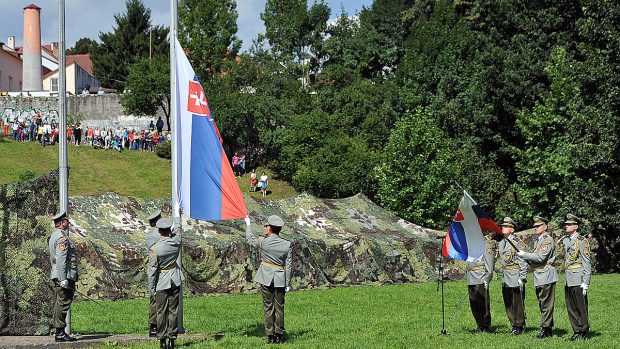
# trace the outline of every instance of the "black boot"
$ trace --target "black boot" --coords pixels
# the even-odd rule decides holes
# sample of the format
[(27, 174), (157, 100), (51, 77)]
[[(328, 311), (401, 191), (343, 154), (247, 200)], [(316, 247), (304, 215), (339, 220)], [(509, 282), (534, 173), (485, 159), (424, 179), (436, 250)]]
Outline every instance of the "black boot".
[(163, 339), (160, 339), (160, 349), (167, 349), (166, 339), (165, 338), (161, 338)]
[(149, 327), (149, 337), (156, 337), (157, 335), (157, 325), (155, 324), (150, 324)]
[(270, 344), (274, 343), (274, 335), (268, 335), (268, 338), (267, 343)]
[(575, 332), (573, 336), (568, 340), (573, 341), (574, 341), (579, 339), (583, 337), (582, 336), (580, 332)]
[(170, 338), (169, 340), (168, 347), (166, 348), (170, 349), (174, 349), (175, 347), (175, 338)]
[(76, 341), (76, 338), (72, 337), (65, 333), (64, 328), (56, 328), (55, 338), (55, 342), (71, 342)]
[(548, 333), (549, 332), (551, 332), (547, 330), (549, 329), (543, 327), (540, 332), (537, 336), (537, 338), (541, 339), (545, 338), (549, 336)]
[(284, 342), (284, 339), (282, 334), (277, 334), (277, 332), (274, 336), (274, 339), (273, 343), (278, 344), (280, 344)]

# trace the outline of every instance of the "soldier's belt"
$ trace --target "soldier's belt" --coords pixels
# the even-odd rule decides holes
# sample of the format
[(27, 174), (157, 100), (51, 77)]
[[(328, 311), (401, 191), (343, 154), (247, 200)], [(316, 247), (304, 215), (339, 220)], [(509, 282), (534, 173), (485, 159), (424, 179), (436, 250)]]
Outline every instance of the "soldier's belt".
[(519, 266), (517, 265), (511, 265), (507, 266), (504, 266), (503, 269), (506, 270), (514, 270), (519, 269)]
[(486, 266), (484, 265), (478, 265), (480, 266), (468, 267), (467, 270), (469, 271), (473, 271), (477, 270), (486, 269)]
[(540, 270), (544, 269), (548, 267), (553, 267), (551, 266), (553, 265), (547, 264), (546, 265), (538, 267), (531, 268), (534, 270)]
[(284, 267), (280, 265), (273, 264), (268, 262), (263, 262), (265, 261), (261, 262), (262, 265), (269, 266), (274, 268), (283, 269)]
[(569, 266), (565, 269), (570, 270), (581, 268), (583, 268), (583, 265), (580, 263), (576, 264), (574, 264)]
[(170, 265), (165, 267), (159, 268), (158, 267), (158, 271), (166, 271), (171, 270), (176, 268), (176, 263), (174, 263)]

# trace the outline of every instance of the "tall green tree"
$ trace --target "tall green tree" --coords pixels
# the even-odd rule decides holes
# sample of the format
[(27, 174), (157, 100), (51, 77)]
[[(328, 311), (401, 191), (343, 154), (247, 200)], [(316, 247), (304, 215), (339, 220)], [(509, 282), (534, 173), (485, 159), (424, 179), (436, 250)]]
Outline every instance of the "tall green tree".
[(110, 87), (122, 92), (124, 90), (130, 65), (150, 55), (167, 55), (169, 51), (167, 38), (168, 29), (161, 26), (152, 26), (151, 21), (151, 11), (139, 0), (126, 0), (126, 13), (114, 15), (115, 24), (111, 32), (99, 34), (101, 44), (95, 47), (91, 56), (93, 63), (94, 74), (103, 86)]
[(295, 64), (299, 66), (299, 77), (304, 79), (306, 86), (309, 82), (309, 75), (317, 66), (319, 61), (322, 57), (320, 53), (324, 34), (327, 28), (327, 23), (331, 11), (324, 1), (315, 2), (308, 8), (306, 0), (267, 0), (264, 11), (261, 16), (266, 28), (265, 37), (268, 41), (273, 52), (283, 64)]
[(90, 53), (95, 50), (98, 44), (95, 40), (88, 38), (80, 38), (71, 49), (70, 47), (66, 52), (67, 55), (84, 54)]
[(236, 2), (232, 0), (181, 0), (179, 4), (179, 40), (188, 54), (193, 67), (200, 79), (204, 81), (215, 74), (219, 74), (226, 60), (235, 60), (242, 43), (236, 35), (238, 30), (237, 25), (238, 14), (236, 8)]
[(147, 115), (151, 116), (156, 114), (158, 110), (162, 110), (165, 116), (168, 128), (170, 130), (170, 66), (168, 58), (164, 56), (159, 55), (151, 59), (144, 58), (130, 66), (125, 87), (127, 92), (121, 95), (121, 103), (127, 114), (143, 115)]

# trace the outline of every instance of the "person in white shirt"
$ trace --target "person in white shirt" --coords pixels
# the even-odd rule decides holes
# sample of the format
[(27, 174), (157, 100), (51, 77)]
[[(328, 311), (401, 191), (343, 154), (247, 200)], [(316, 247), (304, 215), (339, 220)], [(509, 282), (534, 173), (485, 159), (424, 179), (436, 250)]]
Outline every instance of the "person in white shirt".
[(262, 192), (262, 196), (265, 197), (267, 192), (268, 182), (268, 177), (265, 172), (263, 172), (260, 178), (260, 182), (259, 184)]

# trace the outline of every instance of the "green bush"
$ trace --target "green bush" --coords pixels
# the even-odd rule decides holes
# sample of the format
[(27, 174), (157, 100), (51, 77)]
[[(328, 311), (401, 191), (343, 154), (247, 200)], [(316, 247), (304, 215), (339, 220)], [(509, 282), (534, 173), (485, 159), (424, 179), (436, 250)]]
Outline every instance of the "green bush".
[(155, 151), (158, 156), (162, 158), (171, 159), (171, 142), (167, 141), (163, 143), (156, 146)]
[(26, 170), (19, 175), (19, 180), (20, 182), (27, 181), (34, 179), (38, 176), (36, 172), (28, 170)]

